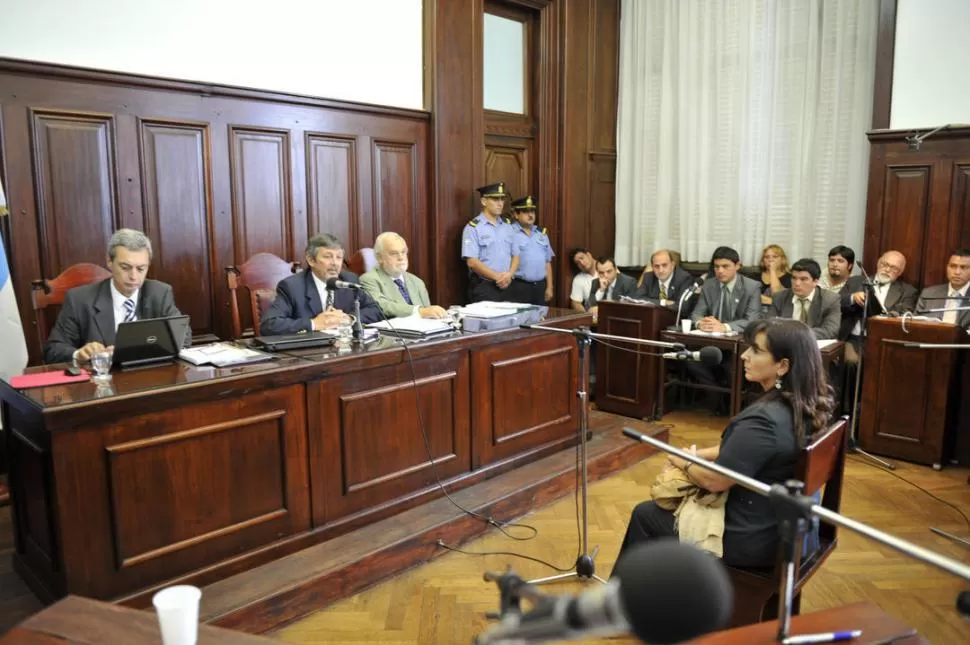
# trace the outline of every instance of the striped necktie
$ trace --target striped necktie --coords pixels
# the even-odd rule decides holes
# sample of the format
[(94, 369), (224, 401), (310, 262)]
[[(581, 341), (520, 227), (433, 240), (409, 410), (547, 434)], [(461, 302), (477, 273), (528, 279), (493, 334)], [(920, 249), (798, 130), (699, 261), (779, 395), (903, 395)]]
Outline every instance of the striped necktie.
[(334, 306), (334, 291), (328, 288), (327, 293), (327, 297), (325, 306), (324, 310), (326, 311), (330, 309)]
[(135, 309), (135, 303), (133, 299), (129, 298), (124, 301), (123, 306), (125, 314), (124, 317), (123, 322), (127, 323), (136, 320)]
[(666, 300), (667, 298), (667, 291), (665, 286), (663, 282), (660, 283), (659, 292), (659, 296), (661, 300)]
[(409, 305), (414, 305), (410, 297), (404, 282), (401, 277), (393, 279), (405, 302)]

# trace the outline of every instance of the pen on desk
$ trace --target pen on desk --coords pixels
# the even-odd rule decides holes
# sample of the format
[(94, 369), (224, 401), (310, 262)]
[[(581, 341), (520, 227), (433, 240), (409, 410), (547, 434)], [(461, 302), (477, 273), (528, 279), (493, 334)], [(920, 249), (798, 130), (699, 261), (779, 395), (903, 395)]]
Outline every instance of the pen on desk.
[(862, 636), (862, 630), (851, 630), (849, 631), (843, 631), (791, 636), (784, 639), (783, 645), (802, 645), (846, 641)]

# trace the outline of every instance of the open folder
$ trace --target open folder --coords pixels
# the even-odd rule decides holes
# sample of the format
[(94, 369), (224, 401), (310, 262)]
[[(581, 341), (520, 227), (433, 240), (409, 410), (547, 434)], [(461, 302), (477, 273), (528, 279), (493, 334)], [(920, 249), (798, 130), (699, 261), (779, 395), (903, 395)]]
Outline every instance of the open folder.
[(271, 360), (274, 358), (271, 354), (242, 347), (229, 343), (220, 342), (184, 349), (179, 352), (179, 358), (195, 365), (203, 365), (208, 364), (217, 367), (232, 366)]
[(384, 320), (369, 324), (368, 328), (377, 329), (386, 334), (407, 338), (425, 338), (453, 332), (455, 328), (448, 322), (435, 319), (427, 319), (416, 316), (408, 316)]

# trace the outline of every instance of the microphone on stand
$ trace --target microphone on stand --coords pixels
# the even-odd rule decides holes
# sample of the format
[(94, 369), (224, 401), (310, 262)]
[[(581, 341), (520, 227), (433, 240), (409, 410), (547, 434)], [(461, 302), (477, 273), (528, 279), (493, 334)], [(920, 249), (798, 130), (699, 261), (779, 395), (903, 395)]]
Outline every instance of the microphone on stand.
[[(879, 305), (882, 311), (882, 314), (888, 317), (890, 315), (884, 304), (879, 299), (875, 291), (876, 282), (872, 280), (866, 272), (863, 264), (860, 260), (856, 262), (862, 274), (864, 280), (864, 284), (869, 287), (872, 296)], [(866, 312), (863, 312), (865, 317)], [(881, 281), (879, 284), (881, 287)]]
[[(730, 618), (733, 607), (733, 589), (723, 564), (711, 555), (674, 538), (656, 540), (632, 549), (617, 563), (614, 576), (607, 585), (573, 596), (544, 596), (529, 586), (508, 584), (507, 576), (486, 575), (486, 579), (497, 580), (500, 588), (526, 594), (533, 599), (533, 607), (527, 612), (511, 611), (475, 638), (475, 645), (523, 644), (611, 635), (631, 632), (643, 642), (659, 645), (685, 642), (724, 627)], [(518, 596), (513, 603), (502, 603), (518, 607)]]
[(331, 278), (326, 281), (327, 289), (331, 290), (342, 289), (350, 289), (361, 290), (362, 286), (356, 283), (344, 281), (337, 278)]
[(722, 353), (719, 348), (711, 346), (705, 346), (698, 351), (682, 350), (663, 353), (662, 358), (667, 359), (703, 363), (709, 365), (717, 365), (721, 363), (722, 359)]
[(682, 308), (687, 299), (688, 299), (693, 295), (699, 295), (701, 286), (703, 282), (700, 278), (696, 278), (690, 287), (686, 288), (679, 298), (678, 303), (677, 313), (675, 321), (674, 329), (679, 329), (678, 326), (680, 323)]

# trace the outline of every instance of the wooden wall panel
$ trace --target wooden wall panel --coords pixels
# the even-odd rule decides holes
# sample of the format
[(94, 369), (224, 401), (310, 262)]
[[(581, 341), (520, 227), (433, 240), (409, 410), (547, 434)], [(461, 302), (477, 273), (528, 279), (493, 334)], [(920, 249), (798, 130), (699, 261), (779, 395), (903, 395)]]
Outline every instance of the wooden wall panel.
[(146, 120), (138, 122), (142, 155), (141, 166), (144, 203), (145, 232), (153, 242), (152, 276), (173, 286), (173, 292), (181, 294), (195, 293), (196, 297), (178, 301), (178, 308), (190, 317), (193, 331), (197, 334), (216, 332), (213, 319), (214, 302), (211, 282), (210, 239), (211, 187), (209, 161), (208, 129), (205, 125)]
[(70, 265), (80, 262), (106, 263), (106, 245), (118, 222), (116, 207), (117, 197), (114, 173), (115, 142), (112, 115), (38, 110), (32, 110), (32, 138), (34, 154), (34, 178), (38, 199), (37, 207), (42, 238), (43, 266), (48, 276), (54, 277)]
[(950, 204), (950, 224), (948, 232), (948, 239), (954, 240), (954, 246), (965, 248), (970, 248), (970, 163), (956, 164), (953, 173), (953, 186)]
[(897, 249), (907, 257), (906, 276), (911, 282), (921, 275), (920, 265), (924, 246), (926, 225), (930, 216), (929, 209), (931, 182), (931, 169), (926, 166), (891, 166), (887, 168), (886, 187), (886, 197), (883, 210), (883, 227), (881, 241), (882, 249)]
[[(494, 137), (488, 137), (485, 148), (484, 157), (485, 176), (482, 184), (489, 184), (501, 181), (505, 181), (507, 190), (514, 200), (526, 194), (535, 192), (531, 187), (530, 179), (533, 175), (531, 166), (533, 142), (525, 140), (501, 139)], [(544, 202), (540, 200), (540, 208), (544, 208)]]
[(286, 258), (292, 246), (292, 232), (290, 212), (290, 189), (291, 183), (289, 132), (231, 126), (230, 132), (233, 218), (235, 233), (236, 259), (239, 264), (255, 253), (265, 252)]
[(369, 242), (381, 231), (394, 231), (403, 236), (412, 246), (423, 245), (431, 240), (414, 240), (415, 222), (417, 218), (417, 181), (415, 148), (413, 144), (374, 139), (372, 143), (373, 212), (374, 216), (372, 232)]
[(339, 237), (351, 250), (358, 245), (357, 223), (359, 219), (359, 211), (357, 181), (357, 161), (356, 139), (348, 137), (338, 137), (308, 132), (306, 140), (308, 201), (308, 237), (320, 232), (328, 232)]

